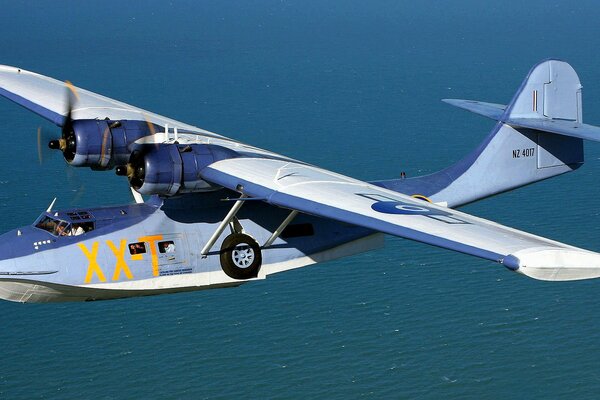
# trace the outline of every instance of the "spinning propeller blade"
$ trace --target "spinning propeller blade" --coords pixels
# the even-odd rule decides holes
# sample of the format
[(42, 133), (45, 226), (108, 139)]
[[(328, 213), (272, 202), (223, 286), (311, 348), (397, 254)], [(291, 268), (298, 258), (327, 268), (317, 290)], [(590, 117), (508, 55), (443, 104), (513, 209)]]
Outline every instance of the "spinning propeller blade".
[(43, 145), (43, 143), (48, 143), (52, 138), (52, 134), (48, 130), (44, 129), (40, 126), (37, 129), (37, 149), (39, 164), (42, 165), (47, 159), (51, 158), (53, 153), (51, 153), (48, 147)]
[(50, 140), (47, 146), (52, 149), (60, 149), (63, 153), (66, 159), (70, 161), (74, 158), (76, 149), (76, 139), (73, 127), (72, 113), (74, 104), (79, 98), (78, 94), (76, 89), (70, 81), (65, 81), (66, 95), (66, 111), (61, 130), (61, 138), (57, 140)]
[(42, 132), (42, 128), (40, 127), (38, 127), (37, 132), (37, 145), (39, 164), (41, 165), (43, 161), (42, 153), (41, 136)]

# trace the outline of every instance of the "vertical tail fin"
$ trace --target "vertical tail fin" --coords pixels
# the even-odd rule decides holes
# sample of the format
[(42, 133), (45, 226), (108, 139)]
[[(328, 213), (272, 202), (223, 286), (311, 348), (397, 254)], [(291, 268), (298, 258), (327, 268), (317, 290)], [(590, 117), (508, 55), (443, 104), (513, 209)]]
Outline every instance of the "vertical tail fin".
[[(581, 86), (578, 76), (571, 66), (565, 62), (556, 60), (546, 60), (533, 67), (508, 106), (464, 100), (448, 100), (450, 104), (481, 114), (499, 121), (479, 147), (459, 162), (437, 173), (417, 178), (375, 182), (381, 186), (410, 195), (423, 195), (435, 202), (446, 203), (451, 207), (460, 205), (558, 175), (575, 170), (583, 164), (583, 143), (581, 138), (550, 133), (537, 127), (541, 122), (568, 121), (578, 124), (582, 123)], [(513, 120), (537, 121), (535, 130), (513, 124)]]
[(581, 91), (582, 87), (575, 71), (568, 63), (556, 60), (546, 60), (533, 67), (509, 105), (506, 109), (503, 120), (522, 118), (545, 118), (558, 119), (582, 122)]

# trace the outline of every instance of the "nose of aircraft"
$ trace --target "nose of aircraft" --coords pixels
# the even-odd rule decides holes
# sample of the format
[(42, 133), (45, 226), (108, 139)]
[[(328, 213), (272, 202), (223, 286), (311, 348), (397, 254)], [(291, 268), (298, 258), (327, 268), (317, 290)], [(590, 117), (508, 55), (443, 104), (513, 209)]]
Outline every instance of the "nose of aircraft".
[(14, 258), (15, 256), (15, 243), (18, 241), (14, 239), (18, 236), (16, 231), (14, 232), (8, 232), (4, 234), (0, 235), (0, 274), (8, 272), (13, 271), (15, 266)]
[(23, 277), (18, 275), (21, 273), (17, 267), (15, 260), (15, 249), (14, 251), (15, 242), (18, 242), (17, 236), (18, 232), (16, 231), (13, 231), (0, 235), (0, 298), (3, 299), (13, 301), (21, 301), (26, 293), (26, 286), (17, 280)]
[(30, 227), (23, 227), (25, 228), (16, 229), (0, 235), (0, 279), (9, 275), (22, 275), (46, 268), (43, 254), (44, 246), (49, 246), (53, 243), (51, 237), (44, 232), (38, 232)]
[(0, 235), (0, 299), (21, 302), (29, 302), (50, 301), (52, 295), (44, 285), (48, 277), (53, 275), (58, 271), (51, 271), (52, 267), (47, 264), (43, 252), (44, 245), (49, 246), (53, 243), (52, 238), (44, 232), (35, 230), (29, 226)]

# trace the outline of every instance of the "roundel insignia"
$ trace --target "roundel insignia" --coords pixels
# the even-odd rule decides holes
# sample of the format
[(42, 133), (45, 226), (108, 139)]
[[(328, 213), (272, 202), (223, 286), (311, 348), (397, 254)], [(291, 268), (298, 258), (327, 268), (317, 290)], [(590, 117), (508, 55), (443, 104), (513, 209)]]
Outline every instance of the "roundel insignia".
[(406, 203), (399, 201), (380, 201), (372, 204), (371, 207), (373, 210), (381, 213), (392, 214), (417, 215), (435, 216), (440, 215), (450, 215), (440, 210), (431, 209), (427, 207), (420, 204), (416, 204)]

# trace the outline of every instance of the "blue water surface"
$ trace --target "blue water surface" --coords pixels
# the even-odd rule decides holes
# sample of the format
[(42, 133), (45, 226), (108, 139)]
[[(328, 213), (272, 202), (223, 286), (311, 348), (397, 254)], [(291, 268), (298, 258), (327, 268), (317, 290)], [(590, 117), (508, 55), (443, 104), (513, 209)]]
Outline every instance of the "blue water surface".
[[(410, 176), (433, 172), (458, 160), (481, 141), (494, 123), (440, 103), (441, 98), (467, 98), (501, 103), (509, 100), (532, 65), (548, 57), (564, 58), (576, 68), (584, 85), (584, 119), (600, 126), (600, 8), (595, 1), (356, 1), (96, 1), (4, 1), (0, 9), (0, 62), (36, 71), (215, 132), (362, 179), (394, 178), (403, 170)], [(40, 305), (0, 303), (0, 399), (307, 399), (406, 399), (596, 399), (600, 392), (599, 281), (552, 283), (530, 280), (489, 262), (395, 238), (387, 238), (385, 249), (281, 274), (239, 288), (105, 302)], [(46, 136), (59, 133), (55, 126), (3, 99), (0, 103), (0, 183), (1, 231), (31, 223), (56, 195), (58, 208), (131, 202), (126, 182), (112, 173), (68, 168), (58, 154), (47, 154), (42, 165), (38, 163), (36, 129), (41, 126)], [(586, 165), (576, 172), (464, 207), (465, 211), (521, 229), (599, 251), (600, 145), (586, 142)]]

